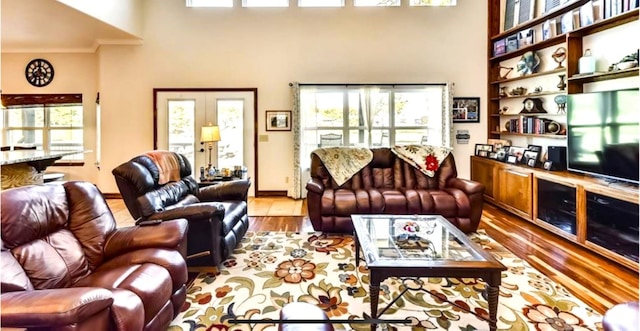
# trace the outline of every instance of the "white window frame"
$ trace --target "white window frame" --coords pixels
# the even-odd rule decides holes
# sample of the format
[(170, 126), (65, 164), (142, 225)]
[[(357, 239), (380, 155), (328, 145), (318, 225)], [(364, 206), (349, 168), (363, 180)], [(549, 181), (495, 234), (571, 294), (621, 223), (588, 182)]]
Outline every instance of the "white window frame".
[(242, 0), (242, 7), (248, 7), (252, 8), (263, 7), (275, 7), (273, 8), (280, 7), (289, 7), (289, 0)]
[(229, 8), (233, 7), (233, 4), (234, 0), (186, 0), (186, 7), (203, 8)]
[(298, 0), (298, 7), (305, 7), (303, 8), (312, 7), (344, 7), (345, 5), (345, 0)]
[[(401, 6), (401, 0), (353, 0), (353, 3), (354, 7), (377, 7), (375, 6), (382, 7), (396, 7)], [(379, 3), (373, 3), (377, 1)]]

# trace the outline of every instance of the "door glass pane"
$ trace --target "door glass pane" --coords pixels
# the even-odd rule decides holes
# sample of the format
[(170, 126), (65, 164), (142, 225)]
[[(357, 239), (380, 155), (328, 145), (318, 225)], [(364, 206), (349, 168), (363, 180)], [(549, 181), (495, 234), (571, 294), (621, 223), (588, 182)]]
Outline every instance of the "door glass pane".
[(195, 173), (193, 168), (195, 164), (194, 144), (195, 140), (195, 100), (168, 100), (167, 104), (168, 114), (168, 150), (184, 155), (190, 161), (192, 168), (192, 173)]
[(243, 158), (244, 132), (243, 120), (244, 100), (220, 99), (217, 102), (217, 123), (220, 129), (220, 135), (221, 141), (217, 142), (218, 164), (218, 168), (228, 168), (233, 170), (235, 166), (240, 166), (245, 165)]

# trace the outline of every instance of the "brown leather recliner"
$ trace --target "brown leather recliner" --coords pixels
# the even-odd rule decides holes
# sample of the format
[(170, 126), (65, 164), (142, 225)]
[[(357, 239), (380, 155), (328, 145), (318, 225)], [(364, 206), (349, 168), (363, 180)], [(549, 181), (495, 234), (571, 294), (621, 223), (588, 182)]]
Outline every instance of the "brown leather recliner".
[(49, 184), (20, 187), (1, 192), (1, 251), (0, 262), (1, 284), (1, 315), (0, 323), (3, 327), (26, 328), (30, 330), (88, 330), (92, 331), (111, 330), (166, 330), (171, 321), (180, 311), (186, 297), (187, 267), (182, 253), (188, 221), (182, 219), (164, 222), (153, 226), (116, 228), (114, 217), (100, 192), (93, 184), (85, 182), (67, 182), (62, 184)]
[(187, 265), (192, 266), (219, 266), (232, 252), (248, 230), (249, 222), (247, 211), (247, 197), (250, 184), (250, 180), (237, 180), (200, 188), (192, 176), (190, 163), (185, 156), (174, 152), (157, 150), (137, 156), (113, 169), (113, 174), (122, 197), (132, 217), (138, 221), (186, 218), (189, 222), (189, 230), (187, 234)]
[(325, 232), (352, 233), (353, 227), (350, 215), (355, 214), (435, 214), (442, 215), (464, 232), (469, 233), (477, 230), (482, 212), (483, 204), (484, 185), (474, 181), (458, 178), (454, 159), (452, 153), (446, 157), (433, 177), (428, 177), (419, 170), (395, 155), (390, 148), (374, 148), (372, 161), (344, 184), (338, 186), (316, 154), (311, 155), (310, 180), (306, 183), (308, 212), (310, 219), (315, 230)]

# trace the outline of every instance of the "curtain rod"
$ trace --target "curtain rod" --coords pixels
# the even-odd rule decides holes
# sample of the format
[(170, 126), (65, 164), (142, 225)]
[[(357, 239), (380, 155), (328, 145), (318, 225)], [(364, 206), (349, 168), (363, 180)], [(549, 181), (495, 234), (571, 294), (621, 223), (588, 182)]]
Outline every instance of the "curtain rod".
[[(345, 87), (354, 86), (393, 86), (391, 87), (400, 86), (415, 86), (419, 85), (436, 86), (445, 86), (447, 83), (381, 83), (377, 84), (371, 83), (361, 83), (363, 84), (351, 83), (346, 84), (344, 83), (299, 83), (299, 86), (347, 86)], [(289, 86), (293, 86), (293, 83), (289, 83)]]

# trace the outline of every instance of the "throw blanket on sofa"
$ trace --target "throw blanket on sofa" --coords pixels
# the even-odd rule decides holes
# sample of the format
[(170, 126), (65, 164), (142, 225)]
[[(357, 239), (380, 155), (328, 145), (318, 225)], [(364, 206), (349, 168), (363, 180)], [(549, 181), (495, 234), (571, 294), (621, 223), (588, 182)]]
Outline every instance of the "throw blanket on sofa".
[(169, 182), (178, 181), (181, 179), (180, 174), (180, 165), (174, 153), (165, 151), (151, 151), (144, 154), (149, 157), (155, 163), (159, 170), (159, 179), (158, 184), (163, 185)]
[(441, 164), (451, 151), (451, 149), (445, 147), (425, 145), (399, 145), (391, 147), (391, 151), (406, 162), (412, 165), (429, 177), (433, 177)]
[(333, 147), (315, 149), (312, 153), (317, 155), (323, 163), (325, 167), (335, 181), (338, 186), (340, 186), (346, 182), (355, 174), (371, 162), (373, 158), (373, 154), (371, 150), (367, 148)]

